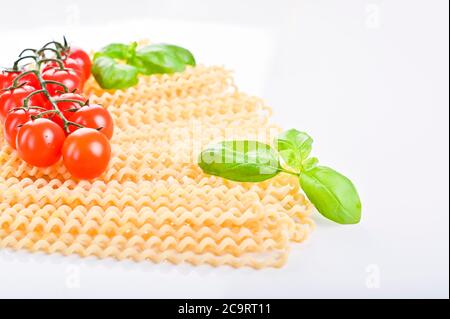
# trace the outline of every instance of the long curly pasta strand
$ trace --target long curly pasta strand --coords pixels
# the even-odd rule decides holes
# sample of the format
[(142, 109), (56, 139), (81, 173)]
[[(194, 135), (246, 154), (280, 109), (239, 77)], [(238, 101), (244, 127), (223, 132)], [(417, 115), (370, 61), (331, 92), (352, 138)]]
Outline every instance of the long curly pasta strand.
[(92, 102), (101, 104), (111, 112), (115, 122), (115, 134), (112, 140), (113, 157), (107, 171), (95, 181), (74, 181), (61, 163), (42, 169), (29, 166), (6, 144), (0, 131), (0, 247), (104, 258), (128, 259), (142, 261), (219, 265), (260, 268), (267, 267), (280, 267), (287, 261), (291, 241), (302, 242), (315, 227), (310, 217), (312, 206), (301, 193), (296, 179), (285, 174), (259, 184), (237, 183), (212, 176), (205, 176), (196, 163), (198, 152), (209, 143), (227, 139), (256, 139), (269, 143), (280, 128), (270, 123), (271, 110), (261, 99), (241, 93), (234, 84), (230, 73), (222, 68), (198, 66), (181, 73), (142, 77), (137, 87), (122, 91), (104, 92), (92, 79), (86, 84)]

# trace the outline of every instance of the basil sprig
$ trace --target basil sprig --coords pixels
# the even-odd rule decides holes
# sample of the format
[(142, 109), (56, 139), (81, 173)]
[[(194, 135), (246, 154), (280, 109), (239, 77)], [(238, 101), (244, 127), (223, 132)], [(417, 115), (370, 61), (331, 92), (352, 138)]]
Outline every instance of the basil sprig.
[(355, 224), (360, 222), (362, 205), (357, 190), (351, 181), (346, 177), (332, 169), (324, 166), (318, 166), (318, 158), (309, 156), (312, 150), (313, 139), (307, 134), (296, 130), (290, 130), (281, 134), (275, 141), (277, 151), (267, 144), (254, 141), (227, 141), (210, 146), (201, 153), (199, 159), (199, 165), (205, 173), (240, 182), (261, 182), (272, 178), (283, 172), (298, 176), (300, 184), (307, 197), (315, 206), (318, 211), (325, 217), (339, 224)]
[(196, 66), (195, 58), (188, 50), (178, 46), (167, 44), (155, 44), (146, 46), (139, 48), (136, 42), (129, 44), (113, 43), (103, 48), (95, 54), (93, 63), (92, 72), (95, 78), (101, 87), (105, 89), (123, 89), (135, 86), (138, 82), (138, 78), (139, 74), (147, 75), (180, 72), (184, 71), (187, 65)]

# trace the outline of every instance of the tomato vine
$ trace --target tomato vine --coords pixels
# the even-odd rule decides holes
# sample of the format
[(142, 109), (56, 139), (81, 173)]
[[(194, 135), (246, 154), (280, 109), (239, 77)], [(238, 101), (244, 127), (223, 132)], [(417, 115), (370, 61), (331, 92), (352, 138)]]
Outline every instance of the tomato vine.
[(111, 157), (110, 140), (113, 136), (114, 126), (112, 115), (104, 108), (96, 104), (90, 104), (88, 99), (82, 94), (84, 84), (91, 75), (92, 62), (89, 55), (81, 48), (69, 47), (65, 38), (63, 43), (51, 41), (38, 49), (28, 48), (22, 51), (10, 69), (0, 69), (0, 123), (4, 125), (3, 129), (5, 139), (22, 160), (35, 167), (48, 167), (54, 165), (62, 158), (64, 165), (75, 179), (92, 179), (100, 176), (106, 169)]
[[(48, 83), (59, 86), (63, 89), (64, 93), (68, 93), (69, 91), (68, 87), (61, 82), (57, 81), (43, 79), (41, 70), (44, 63), (53, 62), (59, 66), (59, 70), (63, 71), (68, 70), (64, 66), (64, 54), (68, 52), (69, 48), (66, 41), (66, 39), (64, 44), (54, 41), (48, 43), (38, 50), (29, 48), (23, 50), (15, 62), (11, 71), (14, 72), (20, 72), (19, 63), (29, 59), (34, 61), (34, 69), (28, 70), (22, 73), (15, 78), (11, 87), (4, 89), (5, 90), (14, 90), (26, 84), (26, 82), (19, 83), (26, 76), (31, 74), (35, 75), (41, 88), (40, 89), (29, 94), (25, 99), (23, 103), (23, 107), (26, 111), (29, 107), (28, 105), (32, 96), (39, 94), (43, 94), (50, 103), (52, 110), (45, 111), (37, 115), (33, 115), (33, 120), (51, 114), (58, 116), (63, 121), (65, 133), (70, 133), (69, 126), (75, 126), (82, 129), (84, 126), (74, 122), (69, 121), (59, 109), (58, 110), (57, 102), (69, 102), (76, 103), (82, 106), (87, 105), (84, 102), (70, 99), (56, 100), (50, 93), (47, 88)], [(53, 52), (56, 58), (49, 58), (44, 55), (48, 51)], [(21, 56), (28, 51), (32, 52), (34, 55)], [(53, 44), (56, 48), (49, 48), (48, 46)]]

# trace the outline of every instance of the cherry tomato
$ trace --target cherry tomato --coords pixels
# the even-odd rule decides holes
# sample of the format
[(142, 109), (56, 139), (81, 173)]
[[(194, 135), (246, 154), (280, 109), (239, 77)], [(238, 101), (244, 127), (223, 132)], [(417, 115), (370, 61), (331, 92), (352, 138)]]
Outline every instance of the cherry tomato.
[(94, 129), (88, 128), (81, 128), (68, 136), (65, 141), (62, 152), (63, 156), (63, 161), (66, 167), (74, 178), (90, 180), (100, 176), (106, 169), (109, 163), (111, 156), (111, 147), (109, 142), (105, 135)]
[(75, 47), (71, 47), (68, 57), (77, 61), (79, 65), (83, 68), (84, 72), (84, 77), (86, 80), (90, 77), (91, 73), (92, 62), (89, 56), (85, 51), (80, 48)]
[[(83, 106), (78, 103), (74, 102), (62, 102), (64, 101), (59, 102), (59, 100), (75, 100), (84, 103), (88, 102), (86, 98), (79, 94), (73, 93), (66, 93), (59, 96), (55, 97), (55, 101), (58, 108), (62, 113), (65, 118), (70, 121), (73, 121), (72, 118), (75, 112), (70, 110), (78, 110)], [(54, 115), (51, 119), (63, 128), (64, 128), (64, 124), (62, 120), (58, 115)]]
[(65, 138), (65, 134), (60, 126), (48, 119), (42, 118), (29, 121), (22, 126), (17, 133), (16, 144), (19, 157), (29, 164), (38, 167), (47, 167), (57, 163), (61, 156), (61, 152)]
[[(0, 89), (8, 88), (8, 87), (12, 86), (14, 81), (21, 73), (25, 72), (26, 71), (21, 72), (9, 71), (5, 71), (1, 73), (0, 78)], [(32, 73), (30, 73), (23, 76), (18, 80), (17, 85), (24, 84), (24, 83), (37, 89), (41, 89), (41, 86), (38, 79), (36, 75)]]
[(34, 87), (36, 89), (41, 89), (41, 85), (35, 73), (30, 73), (21, 77), (18, 82), (19, 85), (23, 83), (26, 83), (26, 85)]
[[(9, 71), (3, 71), (0, 76), (0, 89), (8, 88), (8, 87), (12, 86), (14, 81), (21, 73), (26, 72), (26, 71), (21, 72)], [(36, 89), (40, 89), (41, 87), (40, 83), (36, 75), (32, 73), (30, 73), (23, 76), (18, 80), (17, 85), (25, 84), (33, 87)]]
[(36, 109), (16, 109), (9, 113), (6, 118), (4, 125), (4, 134), (5, 138), (8, 143), (12, 148), (16, 149), (16, 138), (19, 128), (27, 122), (30, 121), (32, 116), (36, 116), (41, 112)]
[[(16, 89), (3, 91), (0, 95), (0, 120), (3, 124), (9, 111), (12, 109), (23, 106), (23, 101), (27, 98), (29, 94), (35, 91), (35, 88), (27, 85), (22, 86)], [(41, 94), (33, 95), (30, 99), (29, 105), (31, 105), (45, 108), (45, 104), (42, 93)]]
[[(68, 58), (63, 61), (64, 68), (73, 69), (83, 82), (85, 82), (85, 76), (83, 67), (79, 64), (79, 62), (71, 58)], [(60, 64), (56, 62), (53, 61), (48, 63), (43, 67), (42, 72), (44, 72), (50, 69), (55, 68), (60, 68)]]
[[(51, 68), (43, 72), (42, 78), (47, 81), (55, 81), (64, 84), (70, 92), (77, 90), (81, 92), (83, 88), (83, 82), (79, 75), (72, 69), (68, 69), (62, 70), (58, 68)], [(63, 91), (65, 89), (61, 85), (55, 84), (47, 84), (46, 87), (50, 95), (55, 95), (59, 92)]]
[(0, 90), (10, 87), (13, 83), (14, 79), (21, 73), (19, 72), (9, 71), (5, 70), (5, 71), (0, 72)]
[(83, 66), (76, 60), (71, 58), (67, 58), (64, 62), (65, 69), (66, 68), (73, 69), (80, 77), (84, 83), (87, 80)]
[[(113, 120), (110, 114), (106, 109), (99, 105), (93, 104), (84, 106), (74, 113), (71, 118), (71, 121), (79, 124), (85, 127), (96, 129), (100, 129), (100, 133), (101, 132), (109, 139), (111, 139), (113, 134), (114, 128)], [(79, 128), (72, 126), (70, 131), (74, 131)]]

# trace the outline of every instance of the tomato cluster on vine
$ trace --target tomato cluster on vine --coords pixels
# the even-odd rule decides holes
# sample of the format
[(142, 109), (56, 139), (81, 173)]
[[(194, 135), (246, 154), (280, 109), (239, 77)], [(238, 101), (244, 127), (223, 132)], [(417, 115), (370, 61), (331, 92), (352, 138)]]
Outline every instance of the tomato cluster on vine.
[[(48, 43), (39, 50), (25, 49), (11, 68), (0, 71), (0, 121), (3, 125), (4, 137), (8, 144), (17, 151), (19, 157), (29, 164), (38, 167), (49, 167), (63, 159), (64, 164), (73, 177), (81, 179), (92, 179), (101, 175), (107, 168), (111, 155), (110, 141), (114, 130), (113, 120), (109, 112), (100, 105), (93, 104), (82, 94), (84, 85), (91, 74), (92, 63), (88, 54), (80, 48), (69, 47), (65, 39), (63, 44), (53, 41)], [(24, 60), (32, 62), (22, 66)]]

